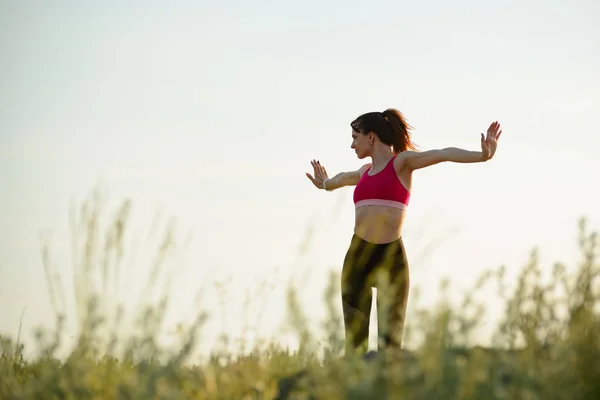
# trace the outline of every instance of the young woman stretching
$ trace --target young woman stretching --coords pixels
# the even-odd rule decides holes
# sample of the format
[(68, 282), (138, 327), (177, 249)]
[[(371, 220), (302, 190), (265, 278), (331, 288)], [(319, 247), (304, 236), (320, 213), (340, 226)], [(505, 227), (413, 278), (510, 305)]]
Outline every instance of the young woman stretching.
[(410, 136), (410, 127), (403, 116), (398, 110), (390, 108), (382, 112), (370, 112), (362, 115), (352, 122), (352, 147), (360, 160), (371, 156), (372, 162), (364, 165), (356, 171), (342, 172), (329, 179), (325, 167), (315, 160), (311, 161), (315, 175), (305, 174), (317, 188), (330, 191), (346, 186), (354, 186), (355, 220), (354, 234), (344, 260), (341, 279), (341, 290), (346, 342), (346, 351), (366, 350), (368, 342), (369, 322), (372, 299), (372, 287), (377, 287), (378, 327), (379, 336), (378, 349), (382, 345), (391, 350), (399, 350), (401, 346), (409, 287), (409, 269), (402, 237), (402, 228), (410, 196), (413, 171), (443, 162), (468, 163), (486, 162), (494, 156), (501, 131), (498, 121), (490, 125), (485, 136), (481, 133), (481, 151), (469, 151), (454, 147), (416, 152)]

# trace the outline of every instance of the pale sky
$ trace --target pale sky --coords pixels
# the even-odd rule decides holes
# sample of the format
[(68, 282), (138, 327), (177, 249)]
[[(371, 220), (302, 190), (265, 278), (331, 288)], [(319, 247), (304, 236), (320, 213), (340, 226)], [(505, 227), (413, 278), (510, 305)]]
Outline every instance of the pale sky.
[[(339, 272), (353, 230), (352, 188), (330, 193), (316, 190), (305, 176), (314, 157), (324, 163), (330, 175), (362, 165), (350, 148), (350, 121), (363, 112), (398, 107), (415, 128), (414, 139), (423, 149), (456, 146), (478, 151), (480, 135), (494, 119), (500, 121), (503, 131), (496, 158), (484, 165), (440, 165), (416, 173), (404, 236), (410, 263), (412, 287), (421, 290), (421, 306), (438, 301), (438, 281), (449, 276), (455, 295), (486, 269), (505, 265), (511, 279), (527, 260), (530, 249), (538, 245), (547, 270), (555, 260), (575, 264), (577, 220), (584, 215), (596, 229), (600, 224), (600, 194), (592, 182), (600, 167), (596, 116), (600, 103), (600, 4), (593, 1), (452, 2), (332, 1), (277, 2), (258, 0), (250, 2), (176, 1), (147, 5), (140, 2), (59, 2), (5, 1), (0, 4), (0, 210), (0, 333), (16, 336), (23, 308), (25, 341), (31, 344), (33, 328), (53, 322), (40, 254), (39, 232), (53, 231), (53, 255), (69, 296), (73, 293), (68, 211), (71, 199), (80, 202), (100, 181), (113, 203), (127, 197), (133, 200), (133, 233), (145, 235), (157, 210), (177, 217), (179, 233), (194, 232), (184, 270), (174, 284), (171, 324), (196, 312), (194, 296), (203, 285), (208, 285), (202, 303), (213, 316), (203, 332), (203, 350), (209, 350), (219, 330), (239, 335), (244, 315), (253, 322), (264, 298), (267, 306), (257, 328), (260, 335), (293, 345), (293, 339), (278, 334), (289, 280), (300, 285), (305, 311), (316, 319), (326, 314), (322, 294), (329, 271)], [(231, 278), (225, 326), (211, 281)], [(138, 291), (149, 269), (141, 264), (122, 290), (125, 301)], [(492, 289), (485, 297), (490, 324), (501, 310)], [(307, 255), (298, 250), (309, 226), (315, 226)], [(241, 306), (246, 288), (255, 303), (247, 314)], [(256, 290), (264, 279), (277, 286), (272, 291)], [(477, 339), (486, 342), (485, 328)]]

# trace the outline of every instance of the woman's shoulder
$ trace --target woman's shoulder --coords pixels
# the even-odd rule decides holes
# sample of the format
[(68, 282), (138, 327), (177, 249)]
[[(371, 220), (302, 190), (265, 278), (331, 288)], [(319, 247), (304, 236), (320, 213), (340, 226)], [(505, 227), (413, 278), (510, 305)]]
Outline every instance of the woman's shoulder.
[(361, 176), (366, 172), (372, 167), (372, 163), (366, 163), (358, 169), (358, 171)]
[(407, 150), (402, 152), (401, 152), (395, 156), (393, 163), (394, 168), (397, 174), (400, 174), (406, 165), (408, 160), (416, 154), (419, 152), (411, 150)]

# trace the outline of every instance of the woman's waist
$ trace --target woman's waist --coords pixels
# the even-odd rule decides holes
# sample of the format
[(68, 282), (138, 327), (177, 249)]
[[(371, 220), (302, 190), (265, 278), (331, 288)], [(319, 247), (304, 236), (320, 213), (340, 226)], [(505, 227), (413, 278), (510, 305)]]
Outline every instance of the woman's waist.
[(403, 209), (381, 206), (364, 206), (355, 210), (355, 232), (365, 239), (380, 242), (393, 241), (400, 237), (405, 214)]

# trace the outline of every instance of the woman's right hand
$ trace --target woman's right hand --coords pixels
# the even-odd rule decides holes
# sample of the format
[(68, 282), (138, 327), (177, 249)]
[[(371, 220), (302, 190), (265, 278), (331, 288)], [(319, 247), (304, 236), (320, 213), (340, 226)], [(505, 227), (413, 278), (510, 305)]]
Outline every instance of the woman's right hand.
[(325, 167), (322, 166), (318, 160), (312, 160), (311, 163), (314, 173), (314, 178), (310, 173), (306, 173), (306, 175), (311, 181), (318, 189), (323, 189), (323, 181), (328, 178), (327, 171), (326, 173)]

